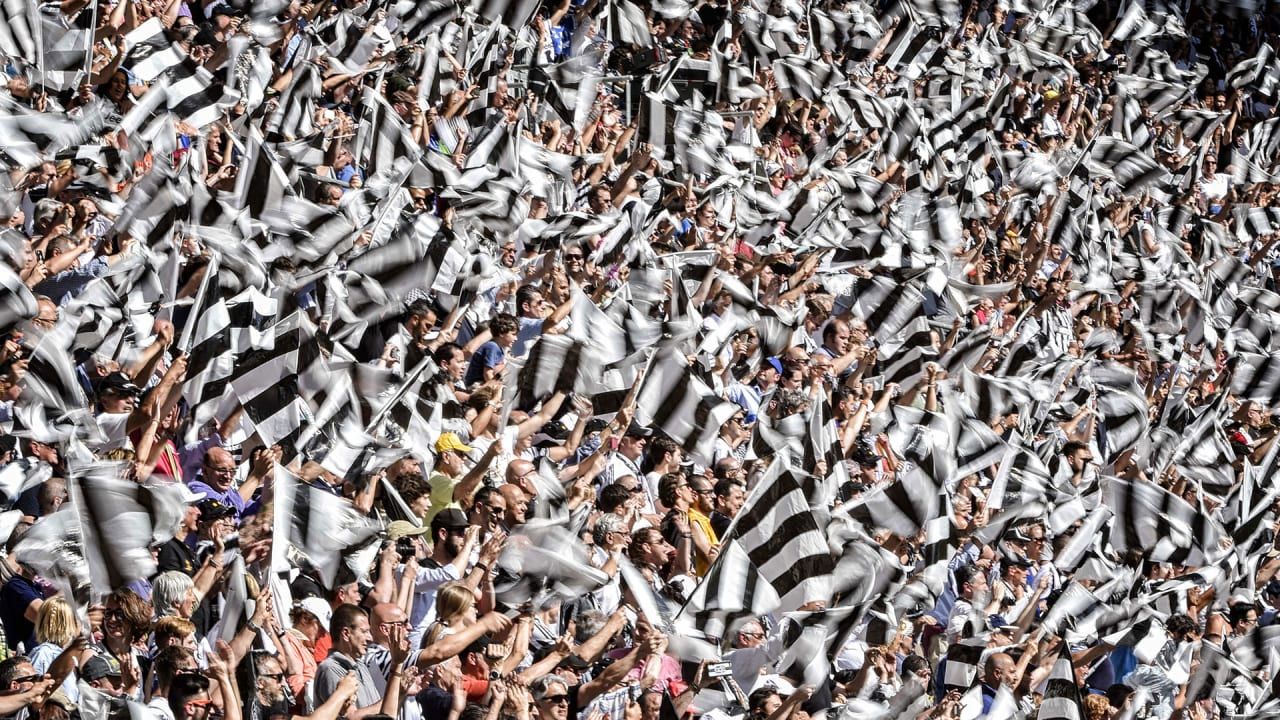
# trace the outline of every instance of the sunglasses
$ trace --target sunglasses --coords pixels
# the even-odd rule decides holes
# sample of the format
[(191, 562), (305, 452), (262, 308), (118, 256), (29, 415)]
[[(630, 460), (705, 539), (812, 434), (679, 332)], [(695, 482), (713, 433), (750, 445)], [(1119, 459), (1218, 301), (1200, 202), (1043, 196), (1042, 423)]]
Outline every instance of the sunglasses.
[(568, 694), (558, 694), (556, 695), (551, 695), (544, 697), (542, 701), (551, 704), (568, 704)]

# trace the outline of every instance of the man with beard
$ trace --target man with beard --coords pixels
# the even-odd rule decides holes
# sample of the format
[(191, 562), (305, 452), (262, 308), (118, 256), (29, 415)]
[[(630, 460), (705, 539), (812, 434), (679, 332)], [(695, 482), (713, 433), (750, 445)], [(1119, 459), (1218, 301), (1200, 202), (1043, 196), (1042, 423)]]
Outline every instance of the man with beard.
[[(412, 648), (419, 649), (428, 626), (435, 620), (434, 609), (436, 590), (446, 582), (462, 579), (478, 535), (479, 527), (472, 531), (464, 514), (459, 510), (451, 508), (438, 513), (431, 521), (429, 527), (433, 541), (430, 555), (420, 559), (414, 558), (403, 566), (403, 572), (414, 574), (414, 598), (410, 620), (409, 641)], [(419, 532), (406, 532), (404, 536), (411, 536), (420, 557), (425, 552)], [(394, 542), (400, 539), (394, 531), (389, 538)]]

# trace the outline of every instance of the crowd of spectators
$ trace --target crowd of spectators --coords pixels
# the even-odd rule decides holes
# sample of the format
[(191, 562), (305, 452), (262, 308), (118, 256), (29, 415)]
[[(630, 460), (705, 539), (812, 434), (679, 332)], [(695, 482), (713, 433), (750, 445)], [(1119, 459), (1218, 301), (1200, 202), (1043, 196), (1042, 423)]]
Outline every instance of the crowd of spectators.
[[(1246, 352), (1268, 357), (1280, 302), (1274, 137), (1280, 16), (1273, 3), (970, 2), (966, 3), (578, 1), (465, 9), (432, 2), (35, 1), (24, 13), (38, 26), (88, 29), (93, 44), (81, 83), (51, 88), (45, 61), (10, 56), (0, 106), (4, 269), (0, 358), (0, 530), (0, 719), (136, 717), (185, 720), (259, 718), (633, 720), (695, 716), (790, 720), (812, 717), (1264, 718), (1276, 713), (1280, 604), (1275, 408), (1232, 381)], [(771, 437), (826, 411), (832, 444), (806, 474), (840, 484), (812, 517), (855, 523), (902, 578), (887, 594), (930, 577), (918, 606), (900, 605), (887, 634), (864, 612), (850, 632), (833, 636), (859, 586), (758, 612), (747, 597), (696, 655), (681, 641), (708, 628), (686, 605), (715, 568), (781, 455)], [(276, 312), (242, 329), (258, 333), (295, 310), (317, 327), (323, 362), (383, 378), (352, 412), (369, 422), (379, 399), (409, 389), (430, 433), (393, 411), (372, 427), (381, 446), (344, 476), (324, 458), (350, 426), (321, 423), (322, 400), (308, 395), (302, 415), (329, 443), (263, 442), (266, 415), (243, 401), (193, 407), (209, 386), (192, 319), (215, 301), (253, 287)], [(731, 412), (698, 448), (637, 407), (637, 393), (553, 392), (513, 411), (513, 374), (544, 338), (568, 332), (586, 302), (619, 323), (637, 312), (668, 330), (660, 337)], [(23, 542), (74, 507), (77, 474), (105, 462), (139, 484), (185, 486), (186, 514), (151, 549), (155, 574), (76, 595)], [(942, 475), (939, 510), (909, 534), (848, 509), (921, 471), (914, 424), (980, 405), (974, 376), (1048, 388), (978, 420), (1002, 447), (1027, 449), (1013, 473), (1003, 452), (965, 474)], [(273, 511), (282, 474), (329, 493), (379, 529), (372, 554), (348, 553), (331, 583), (295, 556)], [(353, 323), (339, 274), (391, 245), (386, 227), (434, 217), (433, 232), (490, 260), (454, 267), (461, 287), (434, 282), (442, 260), (428, 253), (405, 259), (376, 316)], [(1118, 549), (1117, 528), (1142, 514), (1113, 504), (1112, 479), (1156, 488), (1226, 532), (1191, 560), (1158, 542)], [(171, 76), (145, 73), (131, 38), (157, 22), (172, 49), (236, 95), (212, 117), (183, 115)], [(190, 195), (161, 217), (146, 217), (159, 175), (179, 169), (239, 208), (207, 229)], [(517, 570), (539, 540), (598, 580), (574, 595), (511, 590), (545, 578)], [(349, 230), (316, 258), (271, 215), (307, 203), (353, 218)], [(34, 138), (38, 162), (14, 142), (43, 120), (105, 116), (90, 138)], [(414, 174), (373, 160), (386, 128), (423, 155)], [(1127, 613), (1128, 625), (1073, 625), (1081, 592)], [(1136, 388), (1137, 419), (1107, 400), (1104, 371)], [(155, 92), (170, 93), (168, 123), (131, 121)], [(833, 587), (851, 570), (830, 520)], [(827, 613), (828, 644), (804, 645), (802, 629)], [(827, 656), (822, 675), (795, 673), (798, 652)], [(1180, 548), (1203, 530), (1150, 523)], [(779, 345), (759, 312), (797, 319)], [(265, 207), (245, 194), (269, 190), (279, 175), (291, 190)], [(971, 678), (952, 682), (962, 647), (976, 647)], [(278, 173), (248, 163), (262, 142), (274, 148)], [(424, 365), (438, 370), (439, 396), (413, 377)], [(428, 32), (405, 32), (430, 11), (444, 18)], [(494, 150), (495, 123), (520, 147)], [(67, 378), (85, 405), (50, 390)], [(234, 586), (246, 587), (247, 608), (231, 613)], [(1146, 168), (1139, 186), (1120, 167), (1129, 161)], [(1069, 693), (1053, 672), (1069, 656)], [(547, 533), (555, 517), (576, 533)]]

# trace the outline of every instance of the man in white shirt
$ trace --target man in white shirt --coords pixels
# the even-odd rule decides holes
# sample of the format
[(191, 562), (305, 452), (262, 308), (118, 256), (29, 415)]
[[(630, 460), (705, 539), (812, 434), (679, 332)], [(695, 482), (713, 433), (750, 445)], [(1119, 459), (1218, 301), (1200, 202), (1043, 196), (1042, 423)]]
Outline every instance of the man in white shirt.
[(605, 470), (600, 476), (600, 487), (607, 486), (623, 476), (630, 475), (640, 479), (644, 478), (640, 465), (650, 437), (654, 434), (649, 429), (632, 422), (621, 439)]
[(406, 537), (414, 538), (419, 550), (420, 559), (402, 566), (400, 572), (414, 571), (414, 601), (411, 609), (409, 639), (411, 651), (420, 650), (427, 628), (435, 619), (435, 601), (437, 589), (446, 582), (463, 579), (477, 532), (472, 532), (464, 513), (454, 508), (445, 508), (432, 519), (429, 530), (434, 541), (430, 555), (426, 555), (420, 539), (421, 535), (428, 532), (428, 528), (415, 528), (408, 523), (392, 523), (388, 531), (389, 539), (394, 542)]

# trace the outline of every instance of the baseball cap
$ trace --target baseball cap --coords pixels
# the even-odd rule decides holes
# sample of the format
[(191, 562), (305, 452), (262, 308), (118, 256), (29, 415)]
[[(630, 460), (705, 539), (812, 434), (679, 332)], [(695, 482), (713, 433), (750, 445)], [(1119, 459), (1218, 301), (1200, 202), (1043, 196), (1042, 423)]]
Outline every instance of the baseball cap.
[(117, 371), (109, 374), (102, 378), (98, 384), (98, 393), (101, 394), (109, 391), (117, 394), (126, 395), (132, 395), (136, 396), (141, 394), (141, 389), (126, 375), (122, 372)]
[(407, 521), (397, 520), (392, 522), (388, 525), (387, 532), (388, 538), (393, 541), (406, 537), (418, 536), (429, 532), (429, 528), (425, 526), (417, 526)]
[(54, 692), (46, 699), (45, 704), (52, 704), (57, 706), (69, 713), (76, 710), (76, 704), (60, 689)]
[(781, 360), (778, 357), (775, 356), (767, 358), (768, 364), (777, 372), (781, 375), (785, 373)]
[(465, 514), (460, 510), (456, 508), (446, 508), (435, 515), (431, 521), (430, 526), (433, 531), (440, 528), (466, 528), (470, 524)]
[(235, 508), (218, 500), (207, 499), (197, 503), (201, 514), (200, 519), (203, 522), (211, 522), (216, 520), (234, 516), (236, 513)]
[(1002, 563), (1008, 566), (1022, 567), (1027, 568), (1031, 567), (1034, 564), (1028, 559), (1019, 555), (1009, 554), (1002, 558)]
[(473, 449), (461, 441), (456, 433), (446, 432), (440, 435), (435, 444), (435, 449), (436, 453), (441, 453), (447, 451), (454, 451), (464, 453), (470, 453)]
[(653, 434), (653, 431), (637, 423), (633, 420), (629, 425), (626, 432), (627, 436), (647, 438)]
[(321, 627), (327, 632), (329, 631), (329, 626), (332, 613), (332, 609), (329, 604), (322, 599), (317, 597), (308, 597), (298, 603), (297, 607), (309, 613), (317, 618)]
[(115, 658), (108, 655), (96, 655), (84, 663), (80, 674), (82, 679), (89, 682), (107, 677), (121, 677), (121, 671), (119, 663)]

